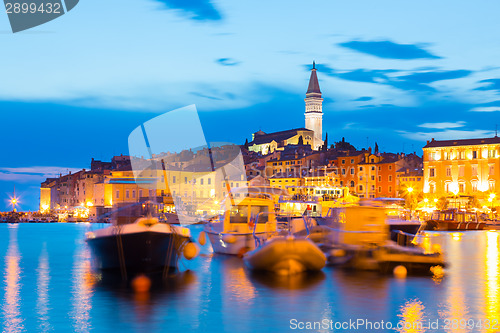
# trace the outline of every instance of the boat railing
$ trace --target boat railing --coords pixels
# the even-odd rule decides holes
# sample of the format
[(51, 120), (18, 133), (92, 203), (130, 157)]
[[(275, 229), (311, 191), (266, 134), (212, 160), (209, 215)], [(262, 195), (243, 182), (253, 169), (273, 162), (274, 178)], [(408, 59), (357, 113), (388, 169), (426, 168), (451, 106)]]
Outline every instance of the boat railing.
[(264, 215), (275, 214), (275, 212), (259, 212), (253, 219), (253, 220), (251, 219), (253, 226), (252, 234), (254, 238), (256, 247), (260, 246), (261, 244), (260, 238), (256, 235), (256, 230), (258, 222), (260, 217)]

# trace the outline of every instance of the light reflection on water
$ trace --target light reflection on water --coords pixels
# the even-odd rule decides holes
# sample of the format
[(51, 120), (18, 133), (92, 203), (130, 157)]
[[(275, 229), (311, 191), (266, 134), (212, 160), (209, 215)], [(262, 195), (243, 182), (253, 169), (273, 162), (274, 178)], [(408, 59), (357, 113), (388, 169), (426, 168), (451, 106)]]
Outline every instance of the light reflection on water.
[[(14, 225), (1, 224), (0, 229), (0, 267), (4, 273), (0, 287), (2, 303), (2, 327), (4, 332), (36, 331), (75, 332), (148, 332), (179, 331), (228, 332), (289, 331), (291, 318), (303, 321), (344, 321), (360, 319), (422, 324), (398, 330), (404, 332), (498, 332), (498, 328), (471, 329), (466, 327), (443, 328), (444, 320), (493, 320), (499, 317), (499, 237), (497, 232), (465, 232), (459, 236), (448, 233), (428, 237), (428, 246), (432, 247), (434, 241), (439, 242), (446, 254), (450, 264), (442, 278), (412, 277), (402, 280), (369, 272), (350, 272), (328, 267), (320, 273), (287, 277), (250, 273), (239, 258), (212, 254), (206, 245), (202, 250), (202, 255), (191, 261), (181, 260), (181, 272), (165, 281), (155, 281), (150, 293), (137, 295), (122, 280), (94, 274), (91, 270), (89, 249), (83, 240), (85, 226), (72, 224)], [(439, 330), (427, 329), (426, 323), (441, 320)], [(193, 226), (194, 238), (201, 229)], [(370, 332), (361, 328), (356, 332)]]
[(3, 309), (3, 332), (20, 332), (24, 330), (23, 322), (24, 320), (21, 314), (20, 307), (21, 270), (20, 265), (21, 256), (18, 250), (17, 234), (18, 226), (13, 224), (8, 224), (9, 243), (7, 252), (4, 258), (5, 262), (4, 283), (4, 289), (5, 291), (2, 309)]

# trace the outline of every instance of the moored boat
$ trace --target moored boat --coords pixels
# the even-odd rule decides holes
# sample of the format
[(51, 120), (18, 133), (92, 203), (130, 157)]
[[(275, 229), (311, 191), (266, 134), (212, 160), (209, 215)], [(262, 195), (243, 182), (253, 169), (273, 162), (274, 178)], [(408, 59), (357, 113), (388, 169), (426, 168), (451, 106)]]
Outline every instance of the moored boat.
[(465, 211), (456, 209), (449, 209), (442, 211), (435, 211), (432, 216), (431, 219), (425, 222), (425, 230), (444, 231), (454, 231), (461, 230), (459, 231), (476, 230), (483, 230), (487, 224), (483, 221), (479, 221), (478, 217), (476, 212)]

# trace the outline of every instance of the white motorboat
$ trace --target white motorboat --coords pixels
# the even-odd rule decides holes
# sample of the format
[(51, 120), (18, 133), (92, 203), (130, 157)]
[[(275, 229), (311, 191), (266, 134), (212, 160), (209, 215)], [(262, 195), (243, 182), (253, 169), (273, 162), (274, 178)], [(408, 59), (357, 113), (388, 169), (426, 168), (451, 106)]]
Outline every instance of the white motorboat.
[[(206, 225), (205, 230), (209, 238), (215, 253), (237, 255), (242, 255), (246, 252), (255, 248), (254, 231), (256, 237), (264, 240), (276, 234), (276, 218), (274, 212), (274, 201), (268, 196), (264, 194), (250, 195), (235, 205), (231, 205), (219, 219), (211, 222)], [(259, 216), (255, 224), (255, 218), (258, 214)]]

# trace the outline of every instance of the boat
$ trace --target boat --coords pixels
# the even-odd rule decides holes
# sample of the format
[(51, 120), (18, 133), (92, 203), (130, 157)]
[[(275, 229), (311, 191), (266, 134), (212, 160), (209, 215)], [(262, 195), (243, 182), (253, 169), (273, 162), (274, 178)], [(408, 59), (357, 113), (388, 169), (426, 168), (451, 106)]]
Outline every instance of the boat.
[(444, 231), (456, 231), (479, 230), (483, 230), (486, 226), (486, 222), (479, 220), (476, 212), (474, 212), (456, 209), (447, 209), (449, 210), (436, 211), (432, 214), (431, 219), (425, 222), (425, 230)]
[[(357, 207), (348, 207), (331, 210), (329, 215), (323, 221), (323, 229), (330, 230), (322, 240), (321, 248), (327, 255), (329, 264), (353, 269), (366, 270), (377, 270), (383, 272), (389, 272), (392, 268), (402, 265), (409, 271), (416, 273), (422, 272), (429, 273), (432, 266), (445, 266), (444, 254), (438, 249), (427, 249), (419, 246), (416, 235), (399, 230), (391, 232), (384, 207), (368, 206), (359, 206)], [(396, 233), (396, 241), (390, 237)]]
[[(275, 204), (270, 194), (250, 191), (245, 198), (235, 205), (231, 205), (229, 196), (222, 205), (229, 205), (224, 213), (218, 218), (205, 225), (205, 230), (212, 245), (213, 251), (220, 254), (241, 255), (255, 248), (254, 234), (258, 237), (264, 240), (275, 235), (277, 231), (276, 224), (276, 217), (274, 213)], [(254, 217), (262, 213), (267, 214), (261, 214), (254, 227)]]
[[(245, 254), (244, 259), (246, 266), (255, 271), (266, 271), (275, 273), (279, 275), (292, 275), (304, 272), (320, 271), (326, 264), (326, 257), (319, 247), (313, 241), (308, 238), (309, 234), (309, 227), (307, 218), (305, 216), (301, 219), (290, 219), (289, 223), (288, 232), (283, 230), (277, 235), (271, 238), (263, 239), (258, 237), (255, 232), (257, 224), (254, 224), (254, 231), (255, 249)], [(297, 224), (299, 220), (303, 220), (304, 226), (305, 236), (299, 236), (302, 231), (293, 233), (292, 226)], [(256, 221), (267, 213), (261, 213), (254, 217)]]
[(308, 271), (320, 271), (326, 264), (326, 256), (314, 242), (306, 238), (298, 238), (292, 235), (280, 236), (272, 238), (265, 242), (254, 250), (245, 254), (244, 259), (245, 263), (251, 270), (260, 271), (268, 271), (273, 272), (279, 275), (292, 275)]
[[(157, 207), (152, 203), (148, 202), (137, 205), (127, 206), (124, 214), (118, 210), (113, 217), (111, 226), (86, 233), (86, 241), (92, 251), (94, 260), (93, 264), (96, 269), (106, 272), (120, 272), (123, 277), (145, 274), (153, 274), (175, 270), (180, 256), (187, 244), (192, 242), (189, 229), (181, 226), (160, 222), (158, 218), (153, 217), (152, 211)], [(129, 212), (140, 212), (137, 217)], [(125, 223), (131, 219), (132, 223)]]

